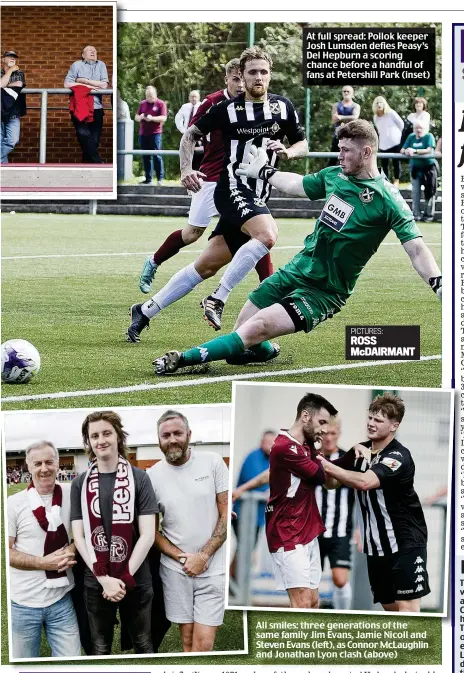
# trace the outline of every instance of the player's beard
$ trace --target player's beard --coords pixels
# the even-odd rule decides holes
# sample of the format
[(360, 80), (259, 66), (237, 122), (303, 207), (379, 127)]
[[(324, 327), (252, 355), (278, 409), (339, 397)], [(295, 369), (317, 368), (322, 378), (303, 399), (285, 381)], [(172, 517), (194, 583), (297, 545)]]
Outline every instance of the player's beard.
[(260, 99), (258, 98), (263, 98), (266, 94), (267, 91), (264, 85), (254, 85), (250, 87), (245, 84), (245, 90), (248, 95), (253, 98)]
[(303, 435), (305, 439), (305, 443), (309, 444), (313, 444), (319, 440), (319, 436), (316, 436), (311, 418), (309, 419), (306, 424), (302, 426)]

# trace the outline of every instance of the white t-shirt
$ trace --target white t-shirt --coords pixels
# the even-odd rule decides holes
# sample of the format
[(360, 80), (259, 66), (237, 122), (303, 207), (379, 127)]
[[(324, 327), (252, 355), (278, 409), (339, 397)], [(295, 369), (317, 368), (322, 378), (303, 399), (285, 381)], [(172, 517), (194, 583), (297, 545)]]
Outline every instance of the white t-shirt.
[(420, 112), (413, 112), (408, 115), (407, 119), (414, 125), (418, 121), (422, 122), (424, 126), (426, 131), (428, 132), (430, 127), (430, 113), (424, 110)]
[(374, 124), (378, 131), (379, 137), (379, 147), (380, 151), (389, 149), (400, 144), (404, 122), (394, 110), (389, 111), (380, 116), (376, 114), (374, 115), (373, 120)]
[[(191, 450), (190, 459), (182, 466), (172, 466), (164, 459), (147, 470), (152, 484), (159, 509), (162, 514), (162, 532), (169, 540), (184, 552), (199, 552), (211, 536), (218, 522), (217, 494), (228, 490), (228, 471), (223, 459), (219, 454), (212, 452), (196, 452)], [(208, 568), (199, 577), (225, 574), (225, 548), (223, 544), (212, 557)], [(161, 554), (161, 564), (175, 571), (183, 572), (181, 563), (163, 554)]]
[[(8, 535), (15, 539), (14, 549), (35, 556), (43, 557), (46, 532), (41, 528), (30, 507), (26, 490), (23, 490), (7, 498), (8, 528)], [(11, 600), (20, 605), (31, 607), (46, 607), (53, 604), (62, 598), (75, 585), (71, 569), (67, 570), (69, 585), (64, 587), (52, 588), (45, 587), (46, 577), (45, 571), (17, 569), (9, 566), (10, 580)], [(63, 498), (61, 510), (61, 518), (70, 538), (70, 497), (71, 483), (61, 483)], [(52, 494), (41, 497), (46, 510), (51, 510)]]

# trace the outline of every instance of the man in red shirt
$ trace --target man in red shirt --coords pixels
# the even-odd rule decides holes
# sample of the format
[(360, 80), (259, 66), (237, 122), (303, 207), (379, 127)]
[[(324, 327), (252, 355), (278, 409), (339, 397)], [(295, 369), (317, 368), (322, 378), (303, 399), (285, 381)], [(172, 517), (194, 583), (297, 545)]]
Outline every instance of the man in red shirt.
[(318, 589), (321, 577), (321, 564), (317, 537), (325, 531), (315, 497), (315, 486), (325, 484), (325, 476), (316, 457), (318, 453), (314, 445), (327, 432), (330, 419), (338, 413), (331, 403), (320, 395), (308, 393), (299, 402), (295, 421), (289, 430), (283, 430), (278, 434), (270, 454), (270, 497), (266, 506), (266, 534), (278, 591), (287, 590), (292, 608), (318, 608)]
[[(141, 102), (135, 116), (135, 121), (140, 123), (139, 142), (141, 149), (146, 150), (160, 150), (162, 146), (162, 138), (163, 124), (167, 118), (167, 108), (166, 103), (157, 97), (157, 92), (156, 88), (152, 86), (148, 86), (145, 91), (146, 99)], [(164, 178), (164, 165), (161, 155), (143, 155), (143, 161), (145, 176), (145, 180), (140, 184), (151, 184), (153, 176), (153, 165), (159, 185)]]
[[(144, 264), (139, 282), (140, 290), (147, 295), (150, 291), (152, 282), (158, 266), (178, 253), (180, 249), (197, 241), (203, 234), (214, 216), (218, 215), (213, 198), (214, 192), (224, 161), (224, 148), (221, 130), (215, 130), (203, 139), (204, 154), (199, 170), (205, 175), (201, 190), (193, 194), (189, 214), (187, 226), (171, 233), (155, 253), (148, 258)], [(225, 80), (226, 88), (208, 95), (190, 120), (189, 126), (193, 124), (213, 106), (225, 100), (231, 99), (243, 92), (243, 83), (239, 69), (240, 59), (233, 59), (225, 65)], [(272, 274), (273, 270), (269, 254), (257, 263), (257, 270), (260, 281)], [(220, 261), (216, 271), (224, 265)]]

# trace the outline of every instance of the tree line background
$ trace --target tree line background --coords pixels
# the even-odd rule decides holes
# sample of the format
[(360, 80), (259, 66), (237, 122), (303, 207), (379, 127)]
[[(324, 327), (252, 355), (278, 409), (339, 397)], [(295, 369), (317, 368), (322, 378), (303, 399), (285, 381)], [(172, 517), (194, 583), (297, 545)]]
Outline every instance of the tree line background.
[[(199, 89), (202, 97), (224, 87), (224, 65), (231, 59), (239, 56), (248, 45), (248, 23), (122, 23), (118, 24), (118, 86), (121, 96), (128, 103), (132, 119), (149, 83), (157, 88), (158, 97), (167, 102), (168, 118), (163, 129), (163, 149), (178, 149), (181, 134), (175, 128), (174, 117), (192, 89)], [(274, 62), (270, 91), (289, 97), (296, 106), (302, 126), (305, 120), (305, 91), (302, 74), (302, 31), (305, 24), (290, 23), (266, 24), (255, 24), (255, 43), (269, 52)], [(383, 95), (392, 108), (404, 119), (413, 111), (412, 100), (418, 94), (426, 98), (432, 122), (431, 130), (437, 140), (441, 135), (442, 114), (441, 63), (441, 25), (436, 25), (436, 84), (433, 88), (415, 85), (355, 86), (355, 100), (361, 107), (361, 118), (372, 121), (372, 103), (376, 96)], [(315, 86), (310, 86), (310, 123), (309, 146), (311, 151), (329, 151), (332, 136), (331, 107), (341, 96), (341, 86)], [(292, 171), (318, 170), (327, 164), (327, 160), (310, 159), (292, 163)], [(178, 157), (164, 157), (167, 179), (179, 178)], [(342, 26), (363, 27), (363, 23), (330, 23), (332, 27)], [(141, 158), (134, 157), (134, 173), (141, 174)], [(404, 23), (383, 23), (375, 27), (405, 27)], [(138, 124), (134, 124), (134, 147), (138, 147)], [(429, 27), (431, 24), (407, 23), (408, 27)], [(311, 23), (311, 27), (327, 27), (328, 23)]]

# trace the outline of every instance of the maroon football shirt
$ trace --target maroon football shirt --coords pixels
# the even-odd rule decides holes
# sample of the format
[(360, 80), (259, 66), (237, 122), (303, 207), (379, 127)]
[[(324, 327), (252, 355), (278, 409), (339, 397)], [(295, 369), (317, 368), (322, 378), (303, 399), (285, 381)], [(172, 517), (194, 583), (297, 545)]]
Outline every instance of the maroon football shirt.
[[(207, 175), (206, 182), (217, 182), (224, 163), (224, 147), (222, 138), (222, 134), (220, 130), (214, 130), (203, 139), (204, 149), (204, 155), (199, 170)], [(212, 106), (230, 98), (227, 89), (225, 89), (208, 95), (200, 106), (195, 114), (192, 118), (189, 125), (195, 124), (198, 119), (208, 112)]]
[(283, 429), (278, 435), (270, 452), (270, 496), (266, 508), (266, 532), (270, 553), (275, 552), (282, 548), (286, 551), (294, 550), (297, 544), (305, 545), (325, 531), (315, 498), (315, 486), (325, 484), (325, 474), (321, 464), (316, 458), (316, 449), (312, 446), (298, 442)]

